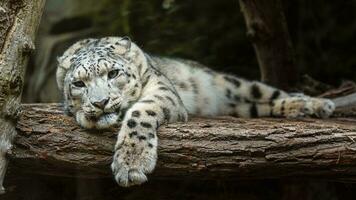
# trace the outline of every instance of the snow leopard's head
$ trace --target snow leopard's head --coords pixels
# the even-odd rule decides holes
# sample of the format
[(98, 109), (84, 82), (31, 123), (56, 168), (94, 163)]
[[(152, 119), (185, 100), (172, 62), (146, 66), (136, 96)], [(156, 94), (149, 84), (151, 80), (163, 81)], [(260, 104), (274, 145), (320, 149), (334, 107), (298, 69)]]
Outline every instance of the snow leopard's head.
[(108, 37), (99, 39), (87, 39), (79, 41), (66, 50), (62, 56), (58, 58), (57, 79), (57, 83), (64, 96), (66, 110), (73, 114), (79, 111), (83, 112), (85, 116), (92, 118), (97, 118), (103, 114), (112, 113), (117, 113), (129, 107), (130, 104), (138, 99), (141, 93), (142, 87), (140, 76), (140, 72), (143, 68), (147, 68), (146, 58), (143, 52), (133, 43), (126, 37)]

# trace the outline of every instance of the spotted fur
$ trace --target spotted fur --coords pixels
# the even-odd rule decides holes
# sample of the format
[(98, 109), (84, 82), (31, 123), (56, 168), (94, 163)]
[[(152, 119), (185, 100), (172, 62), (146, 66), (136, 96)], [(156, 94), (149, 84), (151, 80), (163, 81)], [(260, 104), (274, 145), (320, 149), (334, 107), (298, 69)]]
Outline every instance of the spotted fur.
[(75, 116), (76, 120), (82, 127), (90, 129), (103, 129), (117, 125), (122, 121), (115, 148), (115, 152), (111, 167), (118, 184), (125, 187), (140, 184), (147, 181), (146, 174), (152, 172), (155, 166), (157, 158), (157, 130), (161, 124), (179, 121), (187, 121), (188, 114), (204, 116), (230, 115), (241, 117), (257, 117), (266, 116), (289, 117), (315, 116), (320, 117), (327, 117), (331, 115), (335, 107), (331, 100), (314, 98), (306, 96), (292, 97), (285, 92), (256, 81), (250, 81), (233, 76), (213, 71), (194, 61), (157, 57), (146, 54), (134, 43), (127, 38), (115, 37), (108, 37), (99, 39), (88, 39), (80, 41), (71, 46), (58, 60), (57, 80), (59, 88), (63, 91), (66, 110)]

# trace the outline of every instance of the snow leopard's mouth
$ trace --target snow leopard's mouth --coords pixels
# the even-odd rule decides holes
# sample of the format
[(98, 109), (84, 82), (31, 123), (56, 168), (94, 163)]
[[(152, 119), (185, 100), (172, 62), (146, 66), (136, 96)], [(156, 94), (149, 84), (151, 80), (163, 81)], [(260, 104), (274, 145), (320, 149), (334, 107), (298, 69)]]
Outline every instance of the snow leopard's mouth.
[[(107, 110), (108, 111), (96, 112), (94, 111), (90, 112), (86, 112), (85, 115), (90, 119), (94, 121), (95, 121), (102, 117), (106, 115), (115, 114), (119, 115), (117, 116), (122, 116), (126, 113), (127, 109), (122, 109), (120, 103), (119, 103), (116, 105), (112, 106), (112, 108)], [(113, 108), (114, 106), (115, 108), (115, 109)]]
[(84, 111), (85, 116), (90, 119), (94, 119), (99, 117), (103, 114), (99, 114), (93, 110), (94, 111)]
[(111, 108), (111, 110), (115, 110), (115, 112), (119, 112), (121, 108), (121, 102), (114, 104)]
[(118, 115), (120, 120), (122, 120), (126, 112), (131, 106), (134, 102), (130, 102), (125, 106), (120, 102), (111, 106), (109, 109), (101, 110), (99, 112), (94, 110), (93, 111), (85, 112), (85, 116), (89, 119), (95, 121), (102, 117), (106, 115), (112, 114), (116, 114)]

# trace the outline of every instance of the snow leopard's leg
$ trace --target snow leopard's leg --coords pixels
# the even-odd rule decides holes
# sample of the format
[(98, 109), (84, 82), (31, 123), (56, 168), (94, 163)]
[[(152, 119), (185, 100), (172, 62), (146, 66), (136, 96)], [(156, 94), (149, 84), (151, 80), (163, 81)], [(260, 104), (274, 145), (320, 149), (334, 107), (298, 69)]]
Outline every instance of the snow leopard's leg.
[(320, 98), (314, 98), (304, 95), (292, 96), (281, 90), (257, 81), (249, 81), (231, 76), (223, 75), (223, 83), (226, 87), (225, 90), (226, 110), (230, 110), (229, 114), (242, 117), (251, 117), (274, 116), (292, 118), (306, 116), (314, 116), (323, 118), (328, 117), (333, 113), (335, 106), (331, 100)]
[(157, 158), (157, 144), (158, 146), (157, 130), (161, 124), (166, 122), (183, 121), (187, 121), (187, 113), (179, 97), (172, 86), (170, 84), (168, 80), (162, 82), (157, 79), (149, 81), (146, 86), (139, 101), (136, 102), (126, 113), (119, 132), (117, 142), (115, 146), (115, 152), (112, 165), (111, 165), (115, 178), (119, 185), (126, 187), (133, 185), (138, 185), (148, 180), (147, 179), (146, 174), (152, 172), (155, 166)]

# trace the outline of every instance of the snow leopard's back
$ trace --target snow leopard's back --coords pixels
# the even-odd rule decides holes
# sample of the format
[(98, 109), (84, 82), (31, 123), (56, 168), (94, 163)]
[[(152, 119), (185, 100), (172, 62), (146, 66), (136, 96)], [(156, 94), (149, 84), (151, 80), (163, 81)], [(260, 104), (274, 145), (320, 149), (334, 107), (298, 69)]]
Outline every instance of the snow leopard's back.
[(174, 58), (156, 57), (152, 57), (152, 65), (165, 75), (171, 81), (182, 100), (189, 113), (194, 114), (207, 116), (211, 116), (220, 114), (224, 114), (224, 112), (221, 108), (221, 103), (225, 97), (217, 80), (219, 74), (195, 61)]

